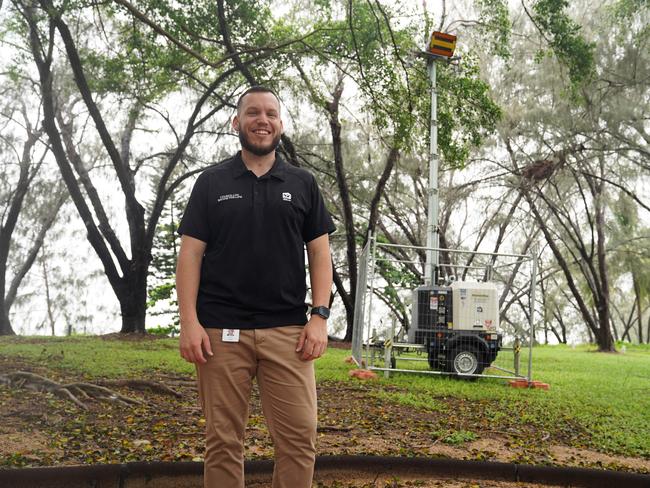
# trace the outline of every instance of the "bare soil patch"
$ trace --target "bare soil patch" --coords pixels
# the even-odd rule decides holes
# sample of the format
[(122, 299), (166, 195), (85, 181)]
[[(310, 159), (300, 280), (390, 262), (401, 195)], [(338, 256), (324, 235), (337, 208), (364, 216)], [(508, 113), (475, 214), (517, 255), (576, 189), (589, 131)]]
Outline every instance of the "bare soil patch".
[[(361, 478), (357, 480), (348, 473), (342, 472), (338, 475), (333, 473), (331, 478), (319, 479), (315, 481), (318, 488), (407, 488), (438, 488), (442, 487), (447, 488), (518, 488), (543, 486), (547, 488), (560, 488), (560, 485), (542, 485), (527, 483), (484, 480), (476, 480), (463, 478), (453, 479), (446, 478), (434, 479), (426, 479), (407, 477), (394, 477), (386, 475), (382, 475), (370, 480)], [(267, 485), (253, 485), (251, 487), (260, 488)]]
[(592, 450), (576, 448), (558, 445), (554, 445), (550, 447), (550, 451), (557, 464), (567, 465), (590, 466), (588, 467), (599, 466), (612, 470), (619, 470), (634, 471), (642, 473), (650, 473), (650, 459), (646, 459), (615, 455), (597, 452)]

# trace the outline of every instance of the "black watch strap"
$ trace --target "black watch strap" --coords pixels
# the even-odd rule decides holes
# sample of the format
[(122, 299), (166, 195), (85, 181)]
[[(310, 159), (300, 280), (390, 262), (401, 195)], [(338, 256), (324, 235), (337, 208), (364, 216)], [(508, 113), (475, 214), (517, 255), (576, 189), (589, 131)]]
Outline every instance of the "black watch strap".
[(324, 306), (316, 306), (318, 307), (313, 307), (311, 310), (311, 315), (315, 314), (318, 315), (324, 319), (328, 319), (330, 315), (330, 309)]

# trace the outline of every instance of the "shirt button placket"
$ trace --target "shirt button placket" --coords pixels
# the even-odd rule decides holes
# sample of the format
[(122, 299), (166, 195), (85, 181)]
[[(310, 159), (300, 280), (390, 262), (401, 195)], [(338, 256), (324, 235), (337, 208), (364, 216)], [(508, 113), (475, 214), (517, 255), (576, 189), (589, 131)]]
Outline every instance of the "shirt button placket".
[(258, 207), (260, 207), (264, 205), (264, 196), (262, 193), (264, 189), (263, 186), (264, 180), (259, 179), (255, 181), (254, 190), (254, 205)]

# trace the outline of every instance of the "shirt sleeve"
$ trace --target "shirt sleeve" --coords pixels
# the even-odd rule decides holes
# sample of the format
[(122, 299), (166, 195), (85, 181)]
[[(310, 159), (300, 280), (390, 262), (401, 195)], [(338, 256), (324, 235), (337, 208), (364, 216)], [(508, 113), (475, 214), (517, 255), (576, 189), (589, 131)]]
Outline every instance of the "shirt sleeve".
[(209, 202), (209, 179), (207, 173), (202, 173), (197, 180), (193, 188), (182, 218), (177, 232), (181, 235), (186, 235), (200, 240), (207, 243), (210, 235), (208, 214)]
[(316, 180), (312, 174), (311, 183), (311, 202), (310, 209), (304, 221), (302, 234), (304, 242), (309, 242), (325, 234), (330, 234), (334, 232), (336, 228), (330, 215), (326, 207), (321, 193), (318, 187)]

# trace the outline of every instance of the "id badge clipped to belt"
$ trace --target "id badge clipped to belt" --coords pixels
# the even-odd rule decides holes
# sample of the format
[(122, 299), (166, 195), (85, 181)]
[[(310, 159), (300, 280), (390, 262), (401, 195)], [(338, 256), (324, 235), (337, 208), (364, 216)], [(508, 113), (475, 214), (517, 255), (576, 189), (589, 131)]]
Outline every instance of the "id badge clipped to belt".
[(240, 330), (238, 329), (223, 329), (222, 334), (222, 342), (230, 342), (234, 343), (239, 342), (239, 338)]

